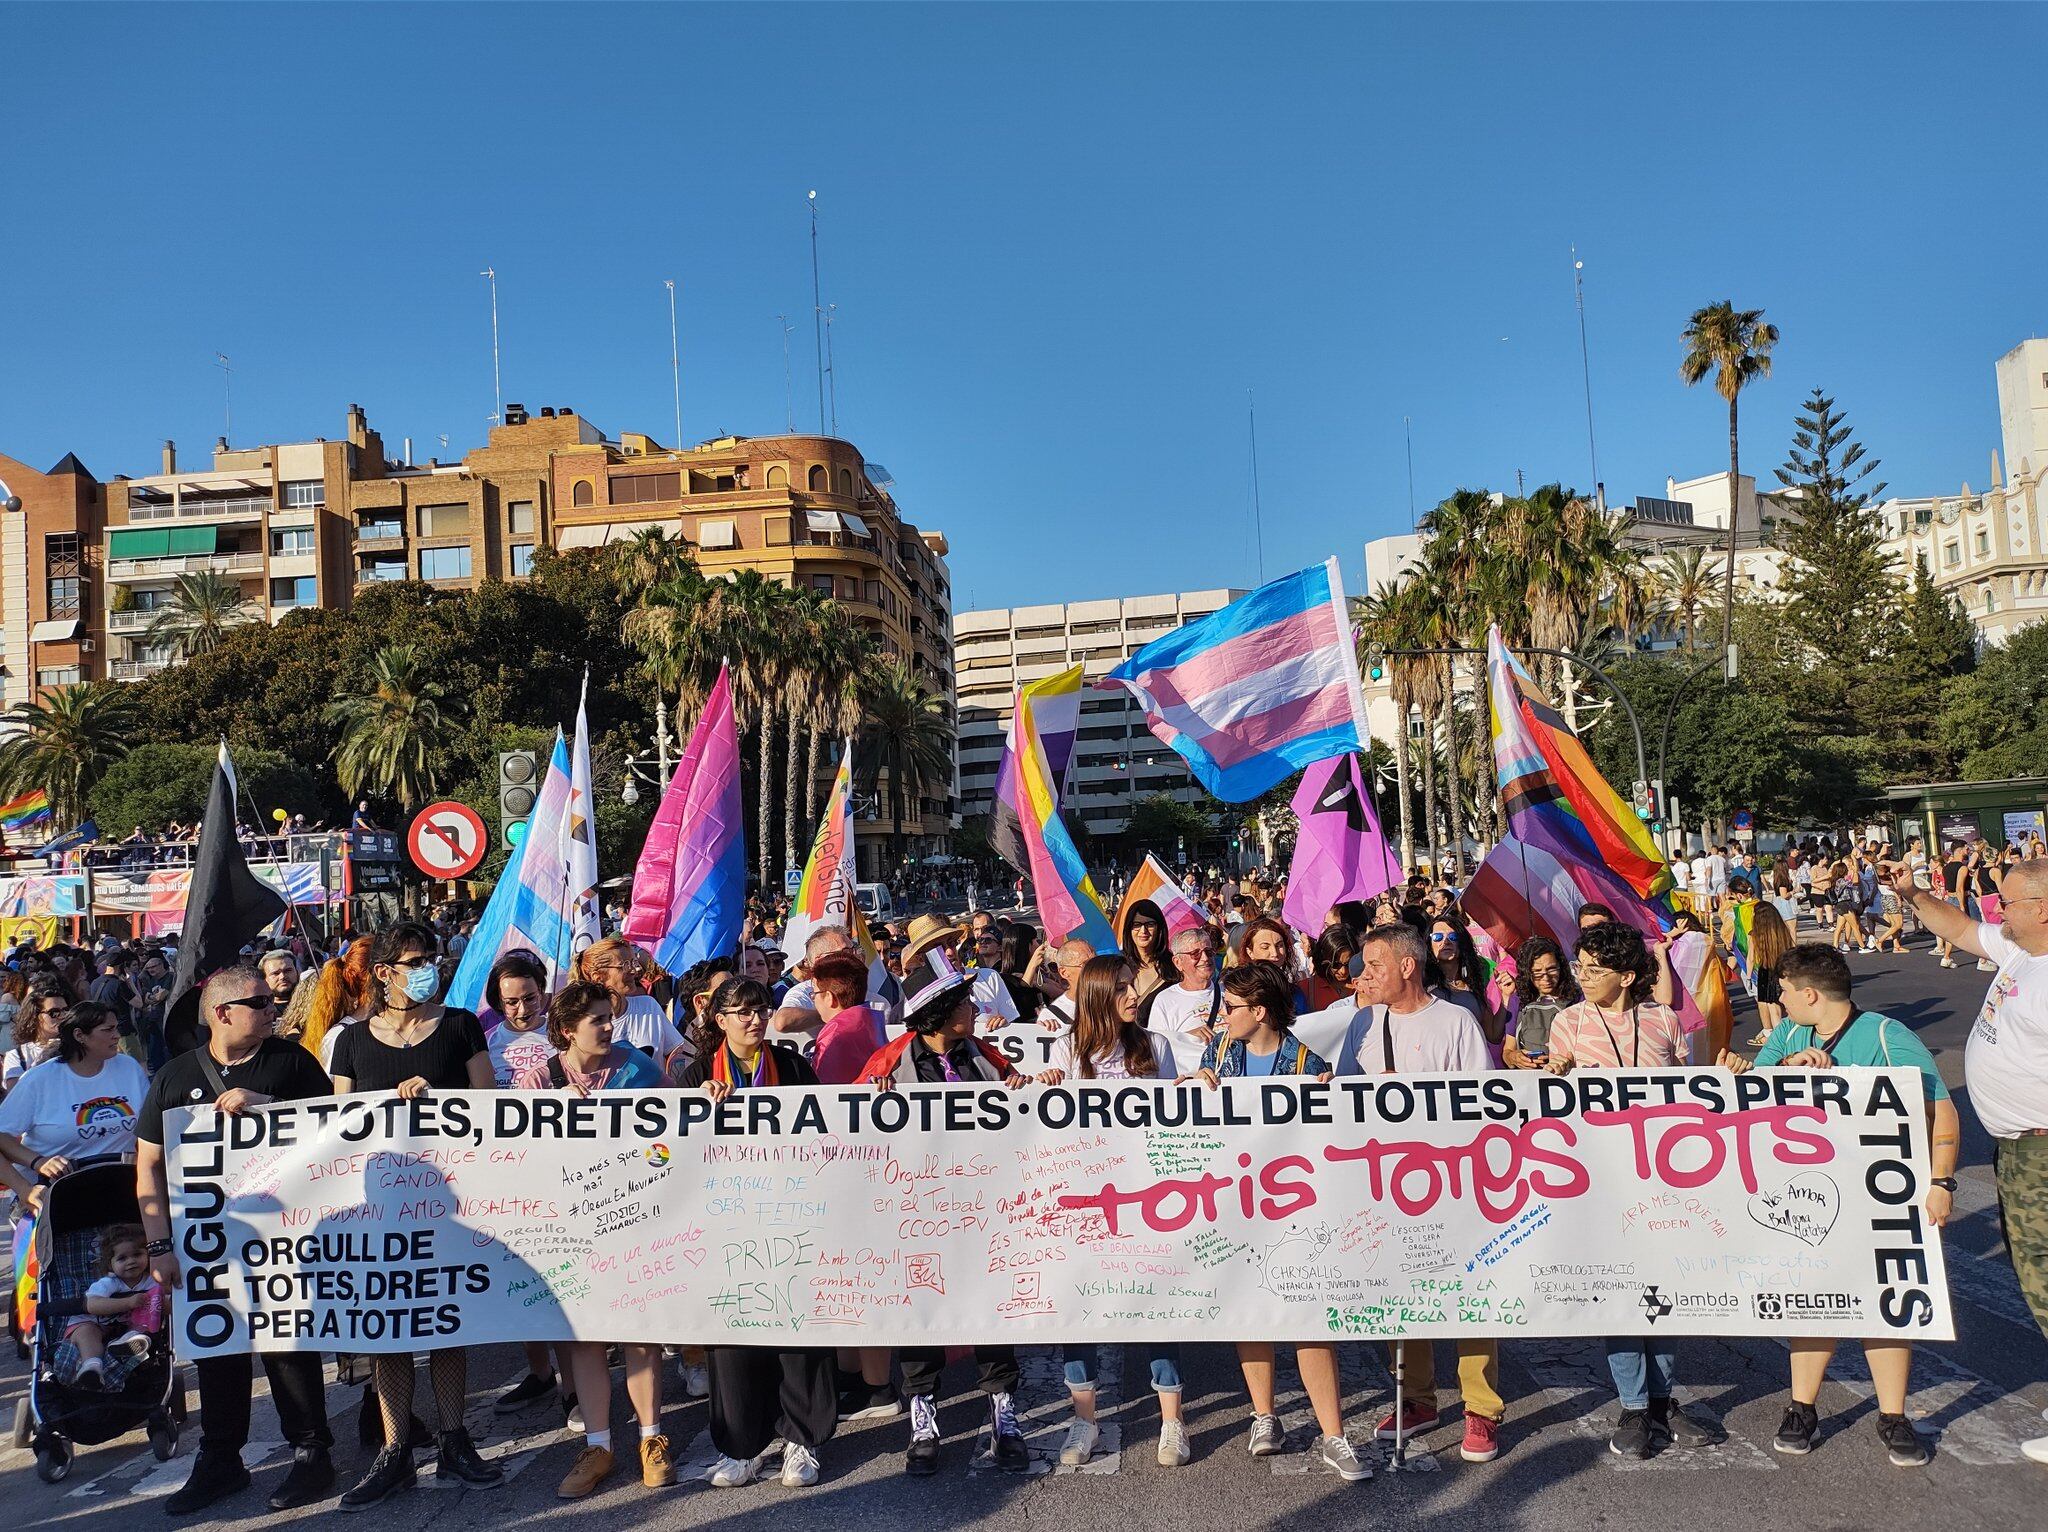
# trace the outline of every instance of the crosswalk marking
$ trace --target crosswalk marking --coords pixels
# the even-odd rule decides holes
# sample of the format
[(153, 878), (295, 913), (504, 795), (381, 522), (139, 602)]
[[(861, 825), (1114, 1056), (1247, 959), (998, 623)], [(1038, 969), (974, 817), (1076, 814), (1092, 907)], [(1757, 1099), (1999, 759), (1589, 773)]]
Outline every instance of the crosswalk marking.
[[(1598, 1342), (1535, 1340), (1515, 1344), (1512, 1361), (1531, 1376), (1547, 1398), (1566, 1414), (1572, 1434), (1607, 1445), (1619, 1408), (1605, 1356)], [(1731, 1431), (1723, 1443), (1689, 1450), (1667, 1447), (1645, 1460), (1608, 1453), (1605, 1460), (1616, 1471), (1730, 1469), (1771, 1472), (1780, 1466), (1768, 1448)], [(1683, 1382), (1687, 1348), (1681, 1350), (1680, 1381), (1675, 1396), (1679, 1405), (1700, 1422), (1723, 1425), (1720, 1415), (1700, 1399), (1700, 1390)]]

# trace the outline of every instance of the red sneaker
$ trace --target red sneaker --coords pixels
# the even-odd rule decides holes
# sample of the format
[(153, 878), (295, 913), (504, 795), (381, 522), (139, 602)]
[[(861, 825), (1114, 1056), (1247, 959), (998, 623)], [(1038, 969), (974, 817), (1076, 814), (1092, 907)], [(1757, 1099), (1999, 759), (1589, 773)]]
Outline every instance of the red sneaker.
[[(1403, 1405), (1401, 1412), (1401, 1433), (1404, 1439), (1436, 1426), (1440, 1414), (1433, 1404), (1409, 1403)], [(1396, 1415), (1390, 1410), (1379, 1423), (1375, 1431), (1376, 1440), (1393, 1441), (1396, 1437)]]
[(1486, 1462), (1496, 1458), (1500, 1450), (1498, 1422), (1468, 1412), (1465, 1417), (1465, 1426), (1460, 1455), (1468, 1462)]

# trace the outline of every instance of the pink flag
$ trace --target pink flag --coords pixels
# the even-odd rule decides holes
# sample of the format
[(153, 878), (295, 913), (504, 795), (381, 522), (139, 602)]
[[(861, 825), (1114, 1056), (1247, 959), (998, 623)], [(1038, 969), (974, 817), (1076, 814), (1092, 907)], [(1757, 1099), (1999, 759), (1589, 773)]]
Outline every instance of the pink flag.
[(1291, 802), (1300, 826), (1283, 908), (1288, 923), (1312, 939), (1322, 930), (1329, 911), (1338, 903), (1372, 898), (1400, 881), (1402, 872), (1385, 839), (1363, 784), (1358, 754), (1346, 753), (1309, 767)]
[(746, 878), (740, 762), (729, 676), (723, 665), (683, 755), (665, 791), (634, 874), (631, 904), (623, 934), (649, 948), (659, 968), (677, 974), (703, 959), (730, 955), (738, 945), (745, 916)]

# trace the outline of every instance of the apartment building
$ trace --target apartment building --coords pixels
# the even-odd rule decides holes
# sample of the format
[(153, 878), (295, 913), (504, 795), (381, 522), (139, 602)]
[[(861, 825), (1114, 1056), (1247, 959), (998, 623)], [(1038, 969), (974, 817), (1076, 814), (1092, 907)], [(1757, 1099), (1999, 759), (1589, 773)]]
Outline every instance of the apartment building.
[[(1246, 592), (1215, 590), (965, 612), (955, 615), (952, 632), (959, 687), (958, 775), (962, 818), (989, 814), (1016, 687), (1081, 663), (1089, 680), (1099, 678), (1153, 639), (1218, 610)], [(1138, 705), (1121, 691), (1084, 694), (1063, 807), (1070, 824), (1077, 822), (1092, 835), (1122, 832), (1137, 801), (1159, 794), (1206, 806), (1211, 800), (1193, 779), (1181, 758), (1150, 734)]]
[(102, 486), (76, 457), (68, 453), (45, 473), (0, 454), (0, 478), (21, 508), (0, 515), (0, 704), (6, 708), (31, 700), (42, 688), (98, 678), (104, 674), (104, 653), (94, 624), (100, 530), (106, 506)]

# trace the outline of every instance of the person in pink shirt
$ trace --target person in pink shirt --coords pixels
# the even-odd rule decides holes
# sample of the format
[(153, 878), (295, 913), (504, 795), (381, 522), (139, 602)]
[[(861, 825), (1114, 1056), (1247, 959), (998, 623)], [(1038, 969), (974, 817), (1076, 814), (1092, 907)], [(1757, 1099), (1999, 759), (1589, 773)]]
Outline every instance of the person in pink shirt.
[[(1546, 1070), (1560, 1076), (1576, 1068), (1675, 1068), (1688, 1064), (1688, 1043), (1678, 1016), (1670, 1007), (1649, 999), (1660, 969), (1637, 929), (1611, 921), (1582, 930), (1576, 940), (1573, 971), (1585, 998), (1559, 1012), (1551, 1023)], [(1686, 1417), (1672, 1399), (1677, 1359), (1674, 1340), (1663, 1336), (1609, 1337), (1604, 1345), (1622, 1409), (1608, 1445), (1616, 1455), (1646, 1460), (1661, 1445), (1698, 1448), (1724, 1439), (1718, 1430)]]
[(810, 974), (814, 989), (813, 1005), (821, 1021), (812, 1062), (822, 1085), (854, 1084), (868, 1060), (886, 1041), (880, 1016), (866, 1004), (870, 970), (855, 950), (840, 950), (823, 955), (812, 964)]

